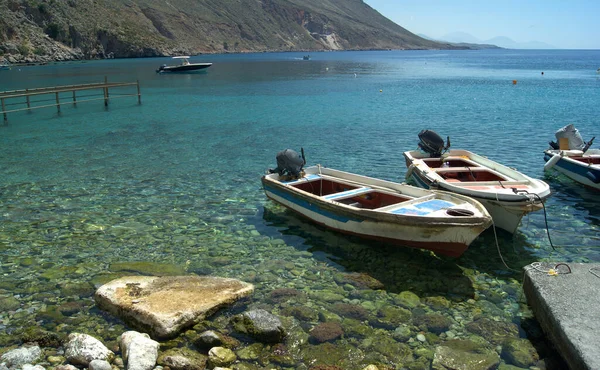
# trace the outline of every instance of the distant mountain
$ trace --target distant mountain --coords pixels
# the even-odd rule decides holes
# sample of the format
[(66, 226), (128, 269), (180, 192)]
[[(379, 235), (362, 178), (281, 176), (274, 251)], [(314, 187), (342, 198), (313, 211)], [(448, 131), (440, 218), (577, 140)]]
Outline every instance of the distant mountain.
[[(475, 42), (477, 41), (471, 42), (463, 42), (459, 41), (455, 42), (450, 40), (443, 41), (437, 40), (424, 34), (418, 34), (418, 36), (428, 40), (445, 43), (448, 42), (452, 45), (460, 49), (491, 49), (500, 48), (499, 46), (491, 44), (486, 44)], [(471, 36), (465, 33), (456, 33), (455, 40), (460, 40), (463, 38), (459, 35), (467, 35), (471, 37), (466, 37), (466, 39), (478, 40)]]
[(454, 32), (445, 35), (439, 39), (446, 40), (447, 42), (460, 43), (483, 43), (483, 41), (467, 33), (463, 32)]
[(228, 0), (0, 0), (0, 56), (12, 62), (131, 57), (144, 57), (170, 55), (194, 55), (200, 53), (247, 52), (308, 50), (316, 51), (335, 50), (401, 49), (456, 49), (454, 45), (424, 39), (396, 24), (360, 0), (268, 0), (250, 1)]
[(507, 37), (497, 37), (484, 41), (487, 43), (497, 45), (504, 48), (515, 49), (555, 49), (555, 47), (546, 43), (537, 41), (521, 42), (517, 42)]
[(465, 43), (472, 44), (470, 43), (479, 44), (488, 44), (495, 45), (502, 48), (515, 49), (555, 49), (556, 47), (546, 43), (537, 41), (521, 42), (517, 42), (507, 37), (501, 36), (486, 40), (481, 40), (467, 33), (461, 32), (454, 32), (445, 35), (437, 40), (441, 41), (442, 40), (456, 44)]

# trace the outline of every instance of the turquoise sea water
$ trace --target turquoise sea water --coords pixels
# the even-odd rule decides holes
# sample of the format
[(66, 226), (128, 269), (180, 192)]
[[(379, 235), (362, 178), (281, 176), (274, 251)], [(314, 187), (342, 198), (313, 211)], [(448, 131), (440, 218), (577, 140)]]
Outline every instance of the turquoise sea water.
[[(477, 334), (464, 328), (482, 316), (517, 325), (523, 338), (539, 340), (523, 329), (522, 318), (531, 316), (520, 291), (522, 267), (537, 260), (600, 262), (600, 212), (598, 195), (555, 173), (543, 174), (543, 153), (559, 128), (573, 122), (586, 140), (598, 135), (598, 103), (600, 99), (600, 51), (404, 51), (315, 53), (305, 62), (300, 53), (197, 56), (191, 61), (215, 63), (204, 72), (192, 74), (155, 74), (158, 65), (172, 62), (167, 58), (95, 61), (15, 68), (0, 72), (0, 91), (59, 85), (101, 82), (141, 82), (142, 105), (133, 97), (116, 98), (116, 93), (134, 93), (134, 89), (113, 90), (108, 110), (98, 101), (62, 106), (60, 115), (52, 108), (9, 114), (8, 125), (0, 127), (0, 300), (12, 298), (10, 309), (0, 313), (0, 328), (7, 331), (0, 346), (14, 344), (21, 328), (37, 322), (50, 329), (64, 332), (92, 330), (108, 337), (122, 325), (93, 309), (93, 286), (124, 272), (114, 264), (134, 261), (172, 264), (196, 273), (234, 277), (253, 282), (258, 289), (248, 306), (268, 306), (273, 313), (282, 314), (287, 304), (267, 300), (274, 289), (288, 287), (305, 293), (315, 311), (336, 312), (319, 292), (337, 292), (379, 318), (382, 305), (394, 303), (401, 292), (411, 291), (421, 298), (442, 297), (452, 303), (444, 309), (424, 305), (428, 314), (440, 313), (452, 320), (451, 333), (466, 338)], [(439, 258), (423, 251), (400, 250), (337, 235), (314, 226), (266, 200), (260, 186), (260, 176), (274, 164), (277, 151), (304, 147), (309, 165), (319, 163), (334, 168), (395, 181), (404, 181), (405, 166), (401, 152), (416, 148), (418, 131), (426, 128), (451, 137), (453, 147), (471, 150), (550, 183), (553, 194), (546, 204), (547, 220), (555, 252), (546, 234), (544, 212), (526, 215), (516, 236), (498, 233), (499, 248), (511, 271), (501, 261), (491, 229), (485, 232), (460, 259)], [(428, 362), (417, 354), (403, 360), (385, 353), (372, 360), (347, 328), (345, 337), (335, 342), (334, 352), (356, 351), (344, 368), (359, 368), (366, 363)], [(385, 285), (380, 297), (371, 290), (351, 290), (339, 277), (354, 272), (367, 274)], [(71, 301), (82, 301), (81, 312), (75, 315), (41, 315)], [(294, 346), (293, 361), (301, 363), (311, 356), (313, 343)], [(371, 322), (364, 329), (374, 336), (391, 335)], [(303, 322), (307, 333), (319, 320)], [(479, 332), (492, 348), (496, 342)], [(435, 350), (433, 342), (424, 347)]]

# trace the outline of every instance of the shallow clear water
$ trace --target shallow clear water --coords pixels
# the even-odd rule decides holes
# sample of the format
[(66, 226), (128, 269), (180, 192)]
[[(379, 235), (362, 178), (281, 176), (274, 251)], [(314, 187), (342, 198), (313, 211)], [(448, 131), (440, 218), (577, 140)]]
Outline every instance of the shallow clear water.
[[(543, 153), (558, 128), (573, 122), (586, 140), (599, 133), (597, 124), (600, 79), (596, 72), (600, 51), (409, 51), (312, 53), (310, 62), (297, 53), (197, 56), (192, 61), (215, 63), (201, 73), (162, 75), (153, 71), (168, 58), (96, 61), (16, 68), (0, 72), (0, 91), (48, 86), (98, 82), (141, 82), (142, 104), (134, 97), (116, 98), (118, 93), (134, 94), (134, 88), (114, 89), (107, 110), (101, 100), (62, 106), (60, 115), (52, 108), (8, 114), (8, 125), (0, 127), (0, 249), (1, 295), (16, 297), (20, 306), (0, 315), (0, 326), (16, 336), (19, 327), (41, 320), (38, 312), (74, 298), (63, 294), (64, 286), (76, 282), (94, 282), (111, 270), (111, 264), (124, 261), (148, 261), (198, 267), (187, 271), (247, 279), (258, 287), (252, 304), (257, 304), (276, 287), (288, 286), (307, 291), (337, 290), (335, 279), (313, 280), (306, 276), (335, 276), (340, 273), (364, 272), (382, 282), (389, 296), (409, 289), (421, 297), (442, 296), (452, 301), (451, 311), (459, 332), (467, 299), (483, 302), (490, 294), (508, 290), (502, 302), (494, 302), (506, 321), (520, 323), (520, 317), (530, 315), (520, 293), (521, 267), (538, 260), (600, 262), (600, 216), (598, 195), (555, 173), (543, 174)], [(526, 215), (516, 235), (497, 234), (502, 257), (513, 271), (506, 268), (499, 257), (493, 232), (488, 229), (460, 259), (440, 259), (423, 251), (399, 250), (337, 235), (317, 228), (266, 200), (259, 179), (268, 167), (275, 167), (275, 155), (279, 150), (304, 148), (309, 165), (319, 163), (333, 168), (403, 182), (406, 169), (401, 152), (416, 148), (418, 131), (427, 128), (451, 138), (453, 147), (471, 150), (550, 183), (553, 194), (546, 204), (548, 226), (556, 251), (552, 250), (545, 229), (544, 212)], [(83, 315), (107, 327), (116, 325), (94, 311), (89, 295), (79, 295), (90, 303)], [(82, 323), (45, 321), (47, 327), (67, 332), (81, 329)], [(293, 275), (268, 262), (281, 260), (296, 264)], [(358, 367), (364, 359), (346, 364), (347, 368)], [(355, 293), (353, 300), (375, 299)], [(264, 273), (265, 279), (257, 279), (250, 271)], [(463, 289), (450, 288), (457, 280)], [(282, 308), (272, 303), (274, 313)], [(43, 276), (49, 270), (58, 274)]]

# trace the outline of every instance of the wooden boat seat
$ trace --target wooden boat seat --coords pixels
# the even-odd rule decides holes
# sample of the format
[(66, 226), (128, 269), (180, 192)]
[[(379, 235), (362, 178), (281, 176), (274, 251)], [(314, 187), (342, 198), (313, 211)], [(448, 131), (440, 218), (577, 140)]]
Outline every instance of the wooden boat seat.
[(482, 167), (441, 167), (439, 168), (434, 168), (433, 170), (438, 173), (449, 172), (486, 172), (486, 171), (490, 172), (495, 173), (495, 171)]
[(367, 193), (372, 191), (372, 188), (368, 187), (360, 187), (362, 188), (353, 189), (341, 192), (323, 196), (324, 199), (331, 200), (337, 200), (355, 196)]
[(470, 182), (493, 181), (510, 181), (514, 180), (492, 169), (484, 167), (445, 167), (443, 168), (437, 168), (433, 170), (442, 177), (446, 182)]
[(425, 196), (416, 198), (398, 203), (389, 205), (384, 207), (377, 208), (376, 210), (379, 211), (391, 212), (402, 207), (404, 207), (408, 206), (412, 204), (424, 202), (436, 198), (436, 194), (430, 194)]

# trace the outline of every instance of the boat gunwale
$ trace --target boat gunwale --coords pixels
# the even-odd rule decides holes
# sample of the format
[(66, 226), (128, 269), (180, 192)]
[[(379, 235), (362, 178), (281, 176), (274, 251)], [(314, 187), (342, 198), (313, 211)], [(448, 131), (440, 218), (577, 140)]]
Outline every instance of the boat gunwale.
[[(408, 167), (413, 166), (412, 174), (417, 176), (430, 187), (434, 187), (441, 188), (451, 193), (464, 195), (479, 200), (492, 201), (500, 204), (505, 203), (513, 205), (521, 203), (524, 206), (530, 207), (534, 205), (541, 208), (541, 204), (549, 197), (551, 193), (549, 185), (543, 181), (532, 178), (516, 170), (496, 162), (494, 162), (480, 155), (461, 149), (453, 149), (454, 153), (459, 152), (468, 153), (477, 159), (481, 159), (482, 163), (475, 160), (473, 160), (478, 166), (487, 168), (494, 172), (494, 169), (488, 167), (486, 162), (491, 162), (508, 172), (518, 174), (514, 177), (522, 180), (500, 181), (486, 181), (450, 182), (446, 180), (441, 176), (423, 160), (424, 158), (415, 157), (411, 154), (421, 152), (417, 150), (409, 151), (403, 153)], [(501, 187), (515, 185), (526, 185), (528, 193), (537, 195), (533, 199), (525, 194), (517, 194), (513, 192), (499, 192), (495, 189), (484, 190), (480, 189), (473, 189), (473, 187), (480, 186), (492, 186), (497, 184)], [(418, 167), (422, 162), (430, 171)], [(498, 171), (498, 173), (508, 176), (501, 171)]]
[[(330, 212), (353, 218), (361, 219), (365, 221), (380, 222), (388, 222), (394, 224), (402, 223), (400, 224), (411, 226), (416, 225), (422, 227), (438, 227), (442, 225), (451, 226), (466, 226), (471, 227), (482, 225), (486, 228), (491, 224), (491, 217), (485, 208), (482, 204), (467, 197), (461, 196), (447, 192), (430, 190), (437, 200), (444, 196), (451, 199), (457, 199), (473, 206), (480, 213), (469, 216), (449, 216), (445, 217), (435, 216), (420, 216), (400, 214), (396, 214), (376, 209), (355, 208), (349, 205), (324, 198), (287, 184), (282, 183), (268, 175), (262, 177), (263, 185), (267, 182), (280, 190), (298, 197), (310, 203), (316, 203), (318, 207)], [(389, 189), (375, 187), (368, 184), (374, 190), (388, 193)], [(432, 194), (428, 194), (421, 197), (408, 197), (414, 198), (406, 202), (412, 202), (420, 198), (425, 197)], [(405, 194), (391, 191), (391, 195), (407, 196)], [(398, 185), (411, 186), (409, 185), (395, 183)], [(333, 177), (337, 180), (340, 178)], [(379, 208), (386, 208), (386, 206)], [(403, 204), (403, 202), (397, 204)]]
[(570, 163), (572, 163), (581, 167), (586, 167), (600, 170), (600, 164), (588, 163), (583, 162), (571, 157), (584, 158), (600, 158), (600, 150), (598, 150), (598, 153), (594, 153), (586, 155), (586, 153), (579, 155), (568, 155), (570, 154), (563, 155), (560, 154), (566, 151), (560, 150), (548, 150), (550, 149), (544, 151), (545, 154), (551, 157), (555, 155), (559, 155), (561, 157), (560, 160), (564, 160)]

